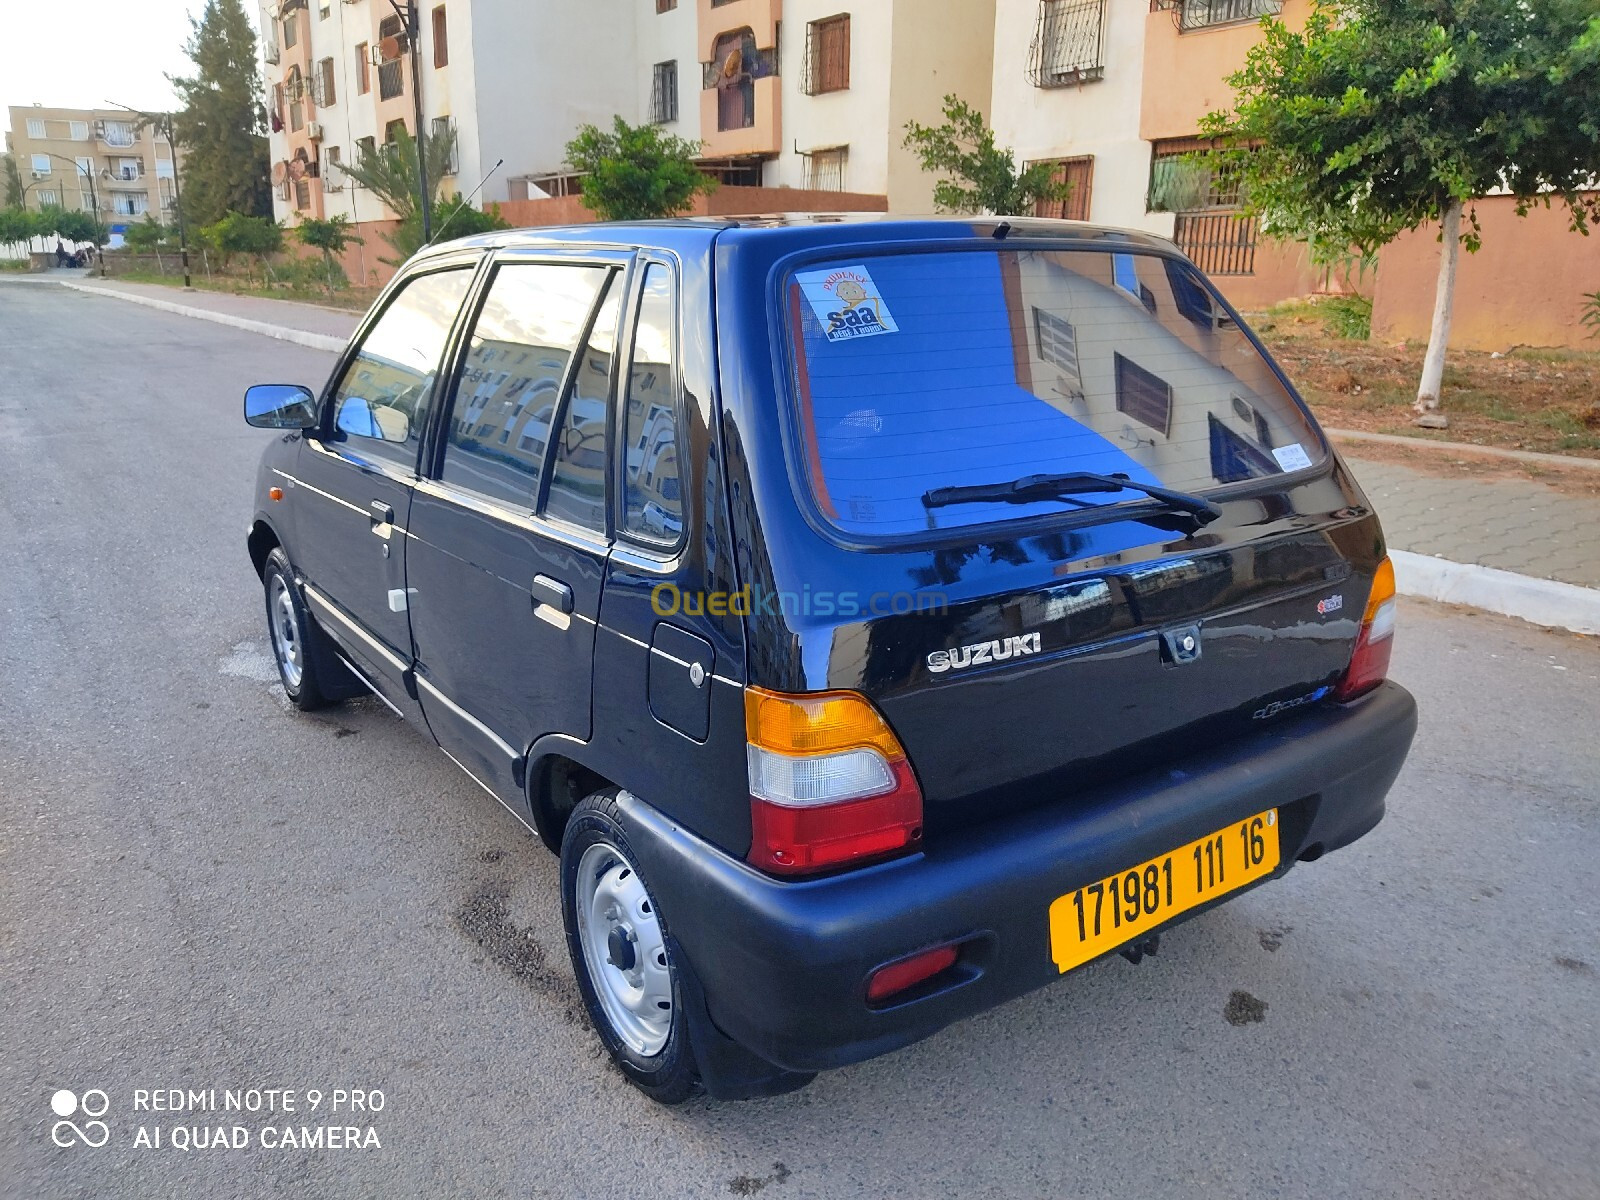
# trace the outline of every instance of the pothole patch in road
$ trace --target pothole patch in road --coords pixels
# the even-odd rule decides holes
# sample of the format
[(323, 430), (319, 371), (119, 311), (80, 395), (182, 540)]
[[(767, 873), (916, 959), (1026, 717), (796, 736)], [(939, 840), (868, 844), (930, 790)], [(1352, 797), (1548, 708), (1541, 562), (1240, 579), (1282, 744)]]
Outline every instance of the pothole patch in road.
[(1292, 926), (1283, 925), (1266, 929), (1258, 930), (1258, 937), (1262, 948), (1268, 952), (1276, 952), (1281, 946), (1285, 937), (1294, 930)]
[(1250, 1024), (1264, 1021), (1268, 1007), (1267, 1003), (1242, 990), (1233, 990), (1224, 1009), (1224, 1016), (1229, 1024), (1240, 1027)]
[(267, 684), (279, 682), (279, 675), (274, 658), (263, 642), (242, 641), (234, 645), (230, 654), (219, 660), (219, 673)]
[(456, 913), (456, 923), (494, 962), (537, 993), (558, 1003), (562, 1017), (570, 1025), (583, 1025), (581, 1003), (574, 984), (565, 971), (551, 968), (546, 950), (537, 939), (532, 928), (518, 926), (511, 916), (509, 907), (510, 885), (501, 881), (487, 881), (478, 887)]

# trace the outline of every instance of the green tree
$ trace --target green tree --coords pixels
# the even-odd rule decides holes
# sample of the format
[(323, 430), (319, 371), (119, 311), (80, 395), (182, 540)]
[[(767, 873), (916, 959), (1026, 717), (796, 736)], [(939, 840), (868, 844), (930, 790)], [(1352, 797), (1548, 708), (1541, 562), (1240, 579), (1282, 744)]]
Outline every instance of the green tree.
[(1041, 162), (1018, 171), (1013, 151), (999, 147), (983, 115), (952, 94), (945, 95), (943, 103), (944, 124), (931, 127), (908, 121), (903, 146), (916, 154), (923, 170), (949, 175), (935, 184), (934, 200), (939, 210), (960, 213), (991, 213), (997, 215), (1023, 215), (1032, 213), (1039, 201), (1061, 201), (1070, 193), (1071, 185), (1055, 179), (1053, 165)]
[(1437, 223), (1443, 246), (1431, 335), (1415, 406), (1420, 421), (1435, 425), (1451, 323), (1459, 249), (1477, 250), (1481, 237), (1472, 201), (1503, 186), (1519, 199), (1519, 213), (1559, 197), (1571, 214), (1574, 231), (1585, 232), (1589, 215), (1580, 193), (1600, 169), (1600, 22), (1593, 0), (1319, 0), (1303, 33), (1270, 19), (1244, 67), (1228, 81), (1237, 92), (1234, 109), (1208, 116), (1203, 132), (1230, 141), (1222, 169), (1237, 173), (1247, 205), (1276, 236), (1304, 240), (1325, 262), (1350, 249), (1371, 253), (1404, 232)]
[(25, 209), (19, 205), (0, 208), (0, 244), (8, 244), (26, 242), (37, 236), (42, 236), (48, 233), (39, 213)]
[(582, 193), (584, 204), (603, 220), (637, 220), (670, 217), (686, 211), (698, 195), (712, 192), (718, 184), (694, 164), (701, 144), (664, 133), (656, 125), (631, 126), (617, 115), (610, 133), (591, 125), (583, 125), (565, 147), (566, 161), (583, 174)]
[(282, 250), (284, 241), (282, 226), (271, 220), (230, 211), (223, 219), (201, 229), (206, 241), (222, 254), (224, 269), (236, 254), (252, 255), (265, 272), (267, 257)]
[(8, 152), (0, 156), (0, 170), (3, 170), (4, 206), (20, 208), (25, 204), (24, 186), (15, 156)]
[(52, 222), (53, 231), (66, 239), (76, 242), (91, 242), (97, 249), (106, 241), (107, 231), (106, 226), (89, 213), (84, 211), (57, 209), (53, 215)]
[(148, 212), (141, 221), (132, 223), (125, 229), (124, 240), (131, 250), (147, 253), (154, 251), (167, 240), (171, 231)]
[(443, 179), (454, 156), (456, 143), (454, 130), (434, 136), (425, 132), (416, 140), (402, 127), (397, 127), (393, 141), (369, 149), (362, 144), (355, 161), (343, 166), (344, 173), (357, 185), (371, 191), (403, 222), (421, 213), (418, 185), (418, 153), (422, 153), (427, 169), (430, 206), (436, 205)]
[(193, 33), (186, 49), (195, 66), (194, 75), (170, 78), (183, 102), (182, 110), (174, 115), (174, 133), (185, 152), (182, 180), (186, 218), (197, 225), (213, 224), (231, 212), (270, 217), (269, 152), (259, 95), (261, 90), (254, 30), (239, 0), (208, 0), (200, 20), (192, 21)]
[[(474, 208), (462, 196), (452, 196), (438, 202), (433, 211), (432, 239), (433, 243), (511, 227), (499, 214), (498, 207), (491, 205), (484, 212)], [(395, 265), (402, 263), (423, 247), (420, 214), (414, 211), (394, 232), (383, 235), (400, 257), (388, 261)]]
[(302, 244), (320, 250), (323, 260), (325, 287), (330, 296), (336, 287), (346, 286), (348, 282), (334, 256), (343, 253), (351, 244), (362, 244), (364, 240), (355, 233), (347, 218), (341, 214), (325, 219), (303, 218), (295, 228), (295, 235)]

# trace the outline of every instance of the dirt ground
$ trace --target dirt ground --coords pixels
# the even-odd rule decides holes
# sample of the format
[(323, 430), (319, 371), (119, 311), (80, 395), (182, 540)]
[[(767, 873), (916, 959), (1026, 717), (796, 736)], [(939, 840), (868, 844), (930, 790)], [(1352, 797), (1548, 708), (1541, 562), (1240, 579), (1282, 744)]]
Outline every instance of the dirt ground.
[[(1445, 371), (1442, 410), (1452, 423), (1446, 431), (1416, 429), (1411, 411), (1425, 347), (1415, 344), (1387, 345), (1341, 337), (1315, 303), (1294, 302), (1248, 317), (1325, 426), (1445, 441), (1600, 459), (1600, 353), (1508, 347), (1503, 358), (1480, 352), (1451, 351)], [(1361, 453), (1372, 458), (1376, 453), (1364, 443)]]

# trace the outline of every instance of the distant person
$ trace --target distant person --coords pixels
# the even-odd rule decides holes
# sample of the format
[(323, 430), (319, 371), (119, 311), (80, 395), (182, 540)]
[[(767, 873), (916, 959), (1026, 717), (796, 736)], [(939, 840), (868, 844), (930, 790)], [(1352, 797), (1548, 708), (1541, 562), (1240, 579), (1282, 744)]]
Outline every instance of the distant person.
[(56, 261), (57, 268), (63, 268), (69, 265), (70, 260), (68, 255), (61, 240), (58, 238), (55, 249)]

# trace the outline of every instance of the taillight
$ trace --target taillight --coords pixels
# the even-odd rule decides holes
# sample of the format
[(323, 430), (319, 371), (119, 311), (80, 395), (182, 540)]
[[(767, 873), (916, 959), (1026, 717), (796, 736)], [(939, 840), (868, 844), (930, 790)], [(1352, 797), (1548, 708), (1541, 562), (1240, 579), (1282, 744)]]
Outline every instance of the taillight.
[(778, 875), (810, 873), (903, 851), (921, 839), (923, 798), (903, 749), (879, 713), (865, 697), (851, 691), (783, 694), (749, 686), (746, 691), (748, 773), (752, 818), (751, 864)]
[(1375, 688), (1385, 680), (1390, 663), (1395, 619), (1396, 591), (1394, 571), (1391, 561), (1386, 556), (1377, 569), (1352, 658), (1346, 673), (1335, 688), (1334, 697), (1341, 702), (1351, 700)]

